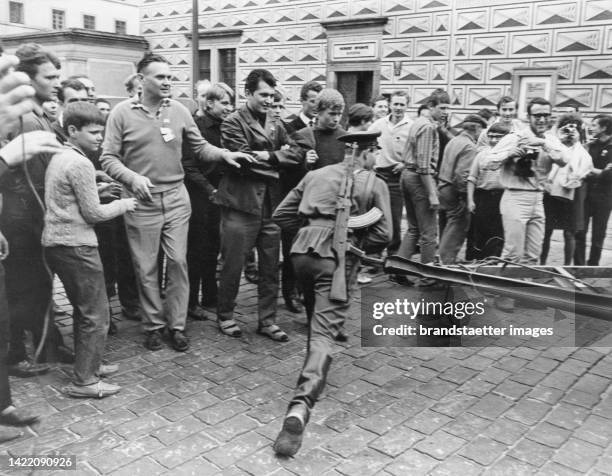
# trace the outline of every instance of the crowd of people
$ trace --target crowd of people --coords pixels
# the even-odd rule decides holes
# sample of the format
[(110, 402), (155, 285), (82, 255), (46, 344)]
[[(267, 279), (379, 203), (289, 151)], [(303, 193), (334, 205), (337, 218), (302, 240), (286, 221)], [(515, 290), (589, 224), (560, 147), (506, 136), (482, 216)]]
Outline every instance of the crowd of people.
[[(562, 114), (554, 124), (552, 104), (537, 97), (527, 104), (527, 124), (516, 119), (517, 100), (506, 96), (499, 101), (496, 113), (481, 110), (450, 127), (451, 101), (445, 90), (436, 90), (411, 118), (409, 94), (399, 90), (347, 108), (341, 92), (312, 81), (302, 85), (300, 113), (286, 117), (283, 91), (272, 74), (263, 68), (251, 71), (245, 79), (245, 103), (235, 108), (236, 94), (226, 83), (197, 82), (197, 109), (192, 113), (172, 96), (172, 71), (165, 57), (147, 52), (125, 83), (128, 98), (113, 107), (107, 99), (98, 98), (92, 80), (79, 74), (61, 81), (60, 62), (52, 52), (34, 44), (25, 44), (12, 56), (1, 57), (0, 126), (0, 192), (3, 198), (0, 219), (0, 306), (2, 349), (0, 360), (0, 424), (28, 425), (37, 419), (12, 406), (7, 376), (28, 377), (45, 373), (53, 361), (74, 364), (74, 379), (63, 391), (73, 397), (100, 398), (118, 393), (121, 388), (102, 379), (118, 371), (118, 366), (103, 360), (106, 335), (117, 333), (109, 301), (118, 292), (123, 318), (142, 322), (145, 348), (154, 351), (164, 347), (164, 337), (177, 352), (188, 351), (187, 318), (202, 320), (214, 309), (220, 333), (239, 338), (243, 331), (233, 315), (243, 273), (257, 285), (258, 333), (274, 342), (287, 342), (290, 336), (276, 324), (279, 288), (288, 311), (306, 314), (310, 326), (306, 359), (275, 449), (280, 455), (297, 453), (308, 417), (325, 384), (334, 341), (346, 340), (343, 327), (355, 283), (370, 280), (360, 269), (359, 254), (419, 256), (423, 263), (457, 264), (463, 246), (466, 260), (481, 260), (494, 256), (527, 264), (546, 263), (552, 230), (563, 229), (566, 265), (599, 265), (612, 203), (612, 116), (596, 115), (588, 125), (577, 112)], [(53, 276), (60, 278), (73, 309), (74, 349), (68, 347), (54, 322)], [(404, 285), (431, 286), (436, 280), (393, 275), (390, 279)], [(376, 217), (370, 222), (348, 220), (347, 209), (354, 215)], [(497, 307), (511, 313), (514, 302), (499, 298)], [(592, 229), (589, 257), (585, 254), (589, 221)], [(28, 353), (26, 330), (31, 335), (35, 354)], [(401, 224), (405, 212), (409, 229), (402, 237)]]

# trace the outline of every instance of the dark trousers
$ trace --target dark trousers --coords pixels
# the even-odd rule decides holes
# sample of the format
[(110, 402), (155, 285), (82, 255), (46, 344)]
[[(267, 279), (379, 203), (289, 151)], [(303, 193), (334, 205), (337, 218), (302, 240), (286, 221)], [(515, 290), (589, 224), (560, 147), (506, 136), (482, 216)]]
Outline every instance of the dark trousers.
[(461, 247), (467, 236), (470, 224), (471, 215), (467, 209), (466, 198), (464, 194), (460, 193), (451, 185), (446, 185), (439, 189), (440, 206), (445, 213), (446, 219), (446, 223), (440, 238), (439, 249), (439, 254), (443, 264), (453, 264), (456, 260)]
[(9, 313), (6, 295), (5, 278), (5, 273), (2, 265), (0, 262), (0, 412), (12, 404), (8, 373), (8, 364), (7, 360), (8, 352), (9, 326)]
[(75, 360), (74, 369), (76, 385), (89, 385), (98, 381), (97, 373), (101, 364), (110, 318), (107, 304), (108, 300), (104, 285), (104, 276), (102, 264), (97, 248), (89, 246), (68, 247), (63, 245), (46, 248), (47, 258), (50, 266), (62, 282), (68, 298), (74, 309), (73, 318), (73, 325), (75, 348)]
[[(1, 224), (3, 232), (12, 250), (4, 263), (6, 274), (6, 290), (9, 309), (10, 340), (8, 360), (9, 365), (17, 363), (28, 358), (25, 343), (25, 331), (29, 331), (32, 335), (34, 345), (36, 349), (42, 339), (46, 313), (51, 313), (52, 280), (42, 258), (42, 247), (40, 243), (42, 231), (42, 218), (31, 215), (21, 217), (11, 216), (8, 212), (3, 215)], [(47, 337), (41, 353), (42, 361), (56, 361), (55, 352), (58, 346), (63, 345), (62, 337), (50, 314), (47, 324)]]
[(393, 255), (397, 253), (402, 240), (401, 231), (401, 221), (404, 208), (404, 200), (402, 194), (400, 183), (400, 174), (393, 174), (392, 168), (378, 169), (375, 173), (386, 182), (389, 192), (392, 217), (393, 238), (387, 247), (388, 254)]
[(281, 238), (283, 261), (281, 269), (281, 284), (282, 294), (285, 300), (288, 300), (297, 294), (297, 284), (290, 251), (296, 234), (293, 230), (281, 230)]
[(221, 216), (222, 253), (224, 260), (219, 281), (217, 316), (220, 321), (232, 319), (242, 272), (246, 258), (250, 251), (255, 246), (257, 250), (259, 271), (258, 292), (258, 317), (260, 326), (266, 326), (274, 324), (276, 320), (278, 289), (278, 269), (280, 241), (280, 229), (271, 219), (271, 208), (265, 199), (265, 205), (260, 215), (249, 214), (244, 212), (222, 207)]
[(139, 309), (139, 303), (136, 279), (128, 245), (124, 222), (122, 217), (116, 218), (96, 225), (95, 229), (99, 245), (98, 249), (104, 272), (106, 293), (109, 299), (118, 292), (120, 302), (123, 309), (130, 313), (137, 313)]
[(332, 361), (332, 353), (334, 342), (341, 331), (349, 311), (352, 291), (355, 282), (359, 264), (357, 260), (347, 257), (347, 279), (349, 291), (349, 299), (347, 303), (329, 300), (329, 296), (335, 264), (335, 260), (328, 258), (321, 258), (315, 255), (295, 254), (292, 258), (298, 282), (304, 294), (304, 300), (309, 326), (307, 352), (303, 367), (298, 379), (296, 390), (289, 406), (301, 403), (307, 405), (308, 409), (312, 409), (324, 389), (328, 372)]
[(192, 208), (192, 212), (189, 225), (187, 252), (187, 258), (190, 288), (189, 301), (189, 307), (198, 304), (199, 293), (202, 292), (202, 304), (207, 305), (214, 305), (217, 301), (217, 288), (216, 273), (217, 259), (220, 248), (220, 211), (218, 206), (211, 202), (205, 192), (188, 187)]
[(474, 193), (474, 200), (476, 207), (472, 219), (472, 248), (469, 252), (469, 259), (475, 259), (479, 260), (484, 259), (490, 256), (501, 256), (504, 244), (504, 230), (499, 205), (501, 198), (503, 194), (503, 190), (492, 190), (476, 189)]
[(604, 203), (602, 203), (587, 197), (585, 204), (585, 219), (584, 230), (576, 232), (576, 243), (574, 257), (574, 264), (580, 266), (585, 265), (586, 251), (586, 235), (589, 224), (592, 218), (591, 245), (587, 266), (598, 266), (600, 261), (608, 223), (612, 209)]

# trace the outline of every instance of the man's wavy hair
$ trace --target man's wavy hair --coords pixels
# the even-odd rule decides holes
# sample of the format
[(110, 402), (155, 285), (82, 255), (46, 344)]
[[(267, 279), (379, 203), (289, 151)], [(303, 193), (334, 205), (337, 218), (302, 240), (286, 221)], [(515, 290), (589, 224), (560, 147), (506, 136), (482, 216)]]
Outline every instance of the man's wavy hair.
[(317, 111), (320, 112), (329, 109), (333, 111), (343, 110), (345, 106), (345, 102), (343, 97), (340, 92), (335, 89), (329, 88), (325, 88), (321, 90), (321, 91), (317, 99)]
[(57, 56), (53, 53), (44, 49), (41, 45), (34, 43), (26, 43), (19, 47), (15, 53), (19, 60), (16, 70), (26, 73), (30, 78), (34, 78), (38, 72), (38, 67), (43, 64), (50, 63), (58, 69), (61, 69), (61, 64)]

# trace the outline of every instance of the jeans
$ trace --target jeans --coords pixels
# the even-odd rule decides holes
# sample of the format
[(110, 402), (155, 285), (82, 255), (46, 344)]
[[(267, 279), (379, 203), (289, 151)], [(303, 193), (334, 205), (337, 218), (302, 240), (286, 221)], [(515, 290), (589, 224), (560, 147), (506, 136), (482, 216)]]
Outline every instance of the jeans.
[(279, 282), (278, 268), (280, 245), (280, 229), (271, 219), (271, 210), (266, 201), (260, 216), (224, 207), (221, 211), (221, 219), (222, 253), (224, 260), (220, 275), (218, 296), (217, 315), (220, 321), (232, 319), (239, 287), (241, 275), (247, 256), (255, 245), (257, 249), (259, 274), (258, 289), (258, 317), (260, 326), (268, 326), (275, 323)]
[(586, 235), (589, 223), (592, 218), (591, 245), (587, 266), (598, 266), (600, 261), (608, 223), (612, 209), (604, 203), (598, 203), (588, 197), (585, 203), (585, 223), (584, 230), (576, 232), (576, 244), (574, 258), (574, 263), (581, 266), (585, 264), (586, 252)]
[(508, 260), (533, 265), (537, 265), (540, 258), (544, 234), (545, 220), (543, 201), (543, 192), (514, 190), (505, 190), (500, 203), (500, 210), (502, 217), (505, 239), (503, 257)]
[(104, 276), (102, 264), (97, 247), (85, 246), (70, 247), (66, 246), (55, 246), (46, 248), (46, 256), (51, 268), (58, 276), (62, 282), (68, 298), (74, 309), (73, 316), (73, 322), (75, 349), (75, 360), (74, 369), (76, 385), (89, 385), (95, 383), (99, 380), (97, 373), (101, 364), (110, 318), (108, 308), (108, 300), (104, 284)]
[(192, 212), (189, 225), (187, 256), (190, 289), (189, 298), (189, 306), (197, 305), (200, 290), (202, 294), (202, 302), (206, 304), (216, 304), (218, 294), (216, 276), (217, 260), (220, 248), (220, 211), (218, 206), (210, 201), (205, 192), (194, 187), (188, 187), (192, 208)]
[(452, 185), (446, 185), (439, 189), (440, 206), (446, 213), (446, 225), (440, 238), (439, 253), (443, 264), (451, 264), (455, 263), (458, 254), (464, 241), (465, 241), (470, 224), (471, 215), (468, 211), (465, 194), (459, 194)]
[[(151, 202), (138, 201), (135, 211), (126, 213), (124, 217), (129, 245), (136, 274), (144, 329), (150, 331), (161, 329), (167, 324), (171, 330), (184, 330), (187, 316), (189, 285), (186, 254), (189, 223), (191, 212), (190, 200), (184, 184), (173, 189), (154, 194)], [(166, 277), (167, 281), (165, 304), (161, 300), (160, 292), (158, 256), (160, 244), (167, 261)]]
[(433, 261), (435, 256), (437, 235), (437, 212), (431, 209), (427, 191), (421, 181), (421, 176), (415, 172), (410, 170), (404, 169), (401, 178), (401, 187), (406, 208), (408, 224), (408, 230), (402, 241), (397, 255), (410, 259), (415, 252), (417, 243), (420, 245), (422, 263), (428, 263)]
[(378, 169), (375, 173), (386, 182), (389, 191), (392, 219), (393, 238), (387, 247), (388, 254), (391, 255), (396, 254), (401, 242), (401, 222), (404, 205), (400, 182), (400, 174), (394, 174), (390, 168), (383, 169)]
[(2, 264), (0, 262), (0, 412), (12, 404), (8, 372), (8, 364), (7, 360), (9, 332), (9, 316), (8, 305), (6, 297), (5, 274)]

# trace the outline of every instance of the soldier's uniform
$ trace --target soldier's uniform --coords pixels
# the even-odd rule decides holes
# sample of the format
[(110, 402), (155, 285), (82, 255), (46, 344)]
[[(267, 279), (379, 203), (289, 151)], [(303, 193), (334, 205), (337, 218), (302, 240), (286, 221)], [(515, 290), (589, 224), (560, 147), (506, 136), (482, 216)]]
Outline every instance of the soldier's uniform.
[[(347, 172), (347, 161), (309, 172), (287, 196), (273, 214), (273, 219), (283, 230), (299, 229), (291, 249), (291, 255), (297, 279), (303, 291), (309, 326), (307, 356), (299, 378), (296, 392), (290, 404), (286, 422), (290, 421), (290, 416), (297, 411), (301, 412), (301, 428), (299, 432), (299, 441), (309, 414), (323, 389), (330, 364), (333, 342), (340, 334), (350, 306), (351, 289), (355, 282), (360, 259), (346, 252), (346, 281), (348, 285), (348, 302), (343, 302), (331, 299), (332, 278), (337, 261), (333, 245), (336, 210), (339, 194)], [(351, 215), (363, 214), (374, 206), (382, 210), (382, 217), (370, 227), (349, 234), (349, 242), (368, 253), (382, 252), (392, 238), (392, 223), (387, 184), (370, 171), (355, 166), (352, 192)], [(358, 133), (344, 135), (340, 140), (347, 142), (359, 141), (360, 146), (371, 143), (379, 133)], [(300, 446), (288, 451), (279, 446), (278, 439), (274, 449), (281, 454), (294, 454)]]

